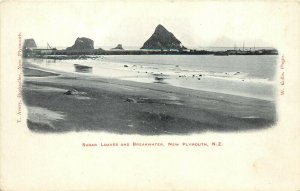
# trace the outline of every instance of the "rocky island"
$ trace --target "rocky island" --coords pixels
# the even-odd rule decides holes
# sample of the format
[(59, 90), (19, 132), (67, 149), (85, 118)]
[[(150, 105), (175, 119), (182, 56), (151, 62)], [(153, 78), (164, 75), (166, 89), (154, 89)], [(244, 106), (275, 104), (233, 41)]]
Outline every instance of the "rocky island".
[(165, 50), (169, 50), (173, 49), (178, 50), (186, 49), (176, 37), (163, 26), (160, 23), (155, 29), (154, 33), (152, 35), (144, 44), (141, 48), (142, 49), (152, 49)]
[(32, 48), (37, 48), (37, 46), (34, 39), (25, 39), (24, 41), (23, 48), (27, 49)]
[(123, 49), (122, 44), (118, 44), (116, 47), (111, 49), (112, 50), (124, 50), (124, 47)]
[(67, 50), (89, 50), (94, 49), (94, 41), (88, 38), (84, 37), (78, 38), (80, 37), (78, 37), (75, 42), (73, 46), (67, 48)]

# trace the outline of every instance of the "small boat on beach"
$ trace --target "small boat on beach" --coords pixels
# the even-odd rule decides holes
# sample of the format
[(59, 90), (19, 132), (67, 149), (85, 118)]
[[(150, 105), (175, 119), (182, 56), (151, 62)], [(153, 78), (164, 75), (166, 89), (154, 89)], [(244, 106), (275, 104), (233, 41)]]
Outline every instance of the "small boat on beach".
[(77, 72), (86, 73), (91, 73), (93, 68), (90, 66), (82, 65), (78, 64), (74, 64), (75, 68), (76, 73)]
[(164, 80), (164, 78), (162, 77), (157, 77), (156, 75), (155, 80)]

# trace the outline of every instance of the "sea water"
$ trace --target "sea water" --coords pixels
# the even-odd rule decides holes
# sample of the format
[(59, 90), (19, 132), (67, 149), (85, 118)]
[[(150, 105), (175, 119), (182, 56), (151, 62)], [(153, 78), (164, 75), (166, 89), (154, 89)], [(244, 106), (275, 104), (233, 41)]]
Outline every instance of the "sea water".
[(257, 98), (267, 100), (274, 100), (276, 95), (276, 82), (275, 78), (278, 55), (235, 55), (225, 56), (203, 55), (105, 55), (103, 56), (96, 56), (93, 58), (73, 60), (32, 60), (32, 63), (36, 64), (42, 67), (60, 71), (75, 73), (75, 69), (74, 64), (79, 64), (93, 67), (93, 72), (85, 75), (94, 75), (107, 78), (115, 78), (125, 80), (148, 83), (154, 83), (167, 84), (179, 87), (200, 90), (243, 96)]

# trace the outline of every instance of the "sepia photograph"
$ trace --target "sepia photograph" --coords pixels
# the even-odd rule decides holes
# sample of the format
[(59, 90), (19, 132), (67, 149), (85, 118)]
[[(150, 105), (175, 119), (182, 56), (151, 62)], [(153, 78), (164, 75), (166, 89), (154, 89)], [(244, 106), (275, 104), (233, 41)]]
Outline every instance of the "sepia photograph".
[[(227, 132), (237, 132), (268, 128), (276, 124), (276, 70), (279, 59), (277, 47), (258, 33), (255, 25), (249, 28), (239, 23), (234, 27), (235, 18), (230, 15), (220, 15), (209, 21), (204, 14), (196, 15), (199, 10), (193, 9), (183, 16), (177, 15), (172, 17), (172, 3), (161, 16), (146, 11), (141, 15), (141, 10), (116, 9), (110, 22), (106, 22), (111, 14), (99, 11), (91, 17), (71, 17), (54, 26), (43, 23), (35, 25), (35, 31), (24, 34), (22, 47), (24, 80), (22, 96), (28, 111), (27, 125), (32, 131), (41, 132), (99, 131), (121, 134), (159, 135), (170, 134), (185, 135), (210, 131)], [(79, 13), (86, 14), (89, 10), (83, 8)], [(49, 33), (44, 32), (55, 28), (60, 30)], [(229, 24), (233, 26), (230, 30), (224, 30)], [(244, 15), (253, 14), (249, 11), (240, 13)], [(223, 7), (222, 12), (230, 8)], [(253, 15), (254, 21), (258, 15)], [(215, 30), (224, 31), (221, 34)], [(91, 27), (86, 25), (92, 23)]]
[(295, 0), (282, 1), (172, 0), (101, 0), (97, 1), (67, 0), (32, 1), (28, 0), (11, 1), (7, 0), (0, 3), (0, 191), (91, 191), (95, 190), (114, 191), (173, 191), (177, 190), (198, 191), (240, 191), (259, 190), (263, 191), (300, 190), (300, 131), (299, 127), (300, 121), (300, 53), (300, 3)]

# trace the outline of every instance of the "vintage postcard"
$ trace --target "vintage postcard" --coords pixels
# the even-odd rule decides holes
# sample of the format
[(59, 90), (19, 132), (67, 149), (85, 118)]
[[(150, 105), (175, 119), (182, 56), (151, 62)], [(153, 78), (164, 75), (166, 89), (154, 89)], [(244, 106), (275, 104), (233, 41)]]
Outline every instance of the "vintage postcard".
[(1, 99), (0, 190), (42, 190), (234, 190), (300, 190), (300, 119), (299, 69), (300, 59), (300, 1), (149, 1), (104, 1), (3, 1), (0, 6), (1, 10)]

